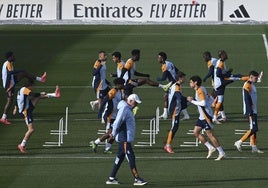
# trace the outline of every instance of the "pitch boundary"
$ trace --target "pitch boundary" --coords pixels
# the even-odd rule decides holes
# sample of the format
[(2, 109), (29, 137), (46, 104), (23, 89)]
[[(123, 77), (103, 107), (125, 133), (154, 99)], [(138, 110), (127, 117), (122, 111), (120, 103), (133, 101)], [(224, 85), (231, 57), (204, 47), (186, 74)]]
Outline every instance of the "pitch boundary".
[[(159, 32), (161, 33), (154, 32), (156, 33), (127, 33), (128, 36), (180, 36), (178, 35), (185, 36), (259, 36), (263, 34), (259, 33), (218, 33), (177, 33), (165, 33)], [(60, 36), (70, 36), (68, 35), (75, 36), (81, 36), (88, 35), (88, 33), (70, 33), (72, 34), (65, 33), (61, 33), (59, 34), (53, 34), (54, 37), (55, 36), (59, 35)], [(119, 36), (121, 37), (123, 33), (96, 33), (93, 35), (98, 36)], [(43, 33), (33, 34), (31, 32), (31, 36), (39, 36), (37, 37), (44, 36), (51, 36), (52, 34), (47, 34)], [(2, 36), (13, 36), (13, 34), (2, 34)], [(24, 36), (29, 34), (26, 33), (24, 34), (16, 34), (19, 36)]]
[[(7, 156), (0, 156), (0, 159), (105, 159), (114, 159), (116, 155), (108, 157), (94, 156), (11, 156), (5, 155)], [(136, 156), (136, 159), (172, 159), (185, 160), (190, 159), (188, 160), (198, 159), (202, 159), (211, 160), (204, 157), (189, 157), (191, 156), (180, 157), (172, 156), (174, 157), (162, 156), (150, 156), (146, 157), (144, 156), (142, 157)], [(228, 157), (228, 156), (223, 160), (234, 159), (264, 159), (268, 158), (268, 157), (265, 156), (261, 157), (251, 156), (253, 157), (243, 156), (238, 156)], [(213, 159), (212, 157), (211, 159)]]

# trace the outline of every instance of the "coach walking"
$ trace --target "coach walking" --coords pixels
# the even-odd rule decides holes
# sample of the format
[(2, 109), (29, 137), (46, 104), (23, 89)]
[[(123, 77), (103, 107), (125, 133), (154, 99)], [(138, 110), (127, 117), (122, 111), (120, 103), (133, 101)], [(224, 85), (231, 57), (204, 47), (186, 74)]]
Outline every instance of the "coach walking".
[(138, 103), (141, 103), (141, 101), (138, 96), (139, 95), (134, 94), (130, 94), (132, 95), (129, 95), (126, 101), (123, 100), (119, 102), (118, 107), (117, 107), (119, 111), (113, 124), (113, 131), (110, 136), (115, 139), (118, 143), (118, 150), (114, 165), (111, 174), (109, 178), (106, 182), (106, 184), (120, 184), (118, 180), (116, 179), (116, 175), (121, 165), (125, 158), (126, 157), (127, 157), (130, 167), (132, 173), (134, 177), (134, 184), (132, 185), (136, 185), (141, 186), (147, 184), (148, 182), (140, 178), (137, 171), (135, 161), (135, 155), (131, 144), (134, 140), (135, 134), (135, 119), (132, 110)]

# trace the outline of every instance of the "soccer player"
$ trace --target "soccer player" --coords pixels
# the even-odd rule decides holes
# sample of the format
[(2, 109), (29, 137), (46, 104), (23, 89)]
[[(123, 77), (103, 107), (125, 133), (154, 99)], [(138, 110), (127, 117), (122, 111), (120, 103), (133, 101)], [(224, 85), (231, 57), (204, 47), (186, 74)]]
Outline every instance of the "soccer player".
[[(122, 74), (122, 70), (124, 67), (125, 63), (122, 59), (121, 53), (119, 52), (114, 52), (112, 55), (112, 60), (117, 66), (117, 71), (114, 75), (113, 73), (109, 75), (112, 77), (116, 77), (120, 78), (121, 74)], [(126, 81), (124, 82), (127, 83), (128, 79), (129, 79), (128, 74), (124, 74), (122, 78)]]
[(44, 99), (54, 97), (59, 98), (61, 94), (60, 95), (60, 90), (59, 86), (56, 86), (56, 89), (54, 93), (44, 93), (46, 92), (37, 93), (33, 92), (34, 82), (34, 80), (30, 79), (29, 79), (27, 83), (18, 91), (17, 98), (17, 106), (15, 106), (15, 108), (13, 112), (14, 115), (18, 109), (18, 111), (21, 114), (24, 119), (28, 129), (24, 136), (24, 137), (21, 143), (17, 146), (20, 152), (24, 154), (25, 152), (26, 154), (26, 145), (34, 131), (35, 131), (33, 121), (34, 123), (33, 115), (33, 111), (36, 107), (37, 103), (40, 99)]
[[(97, 150), (97, 146), (102, 142), (109, 138), (112, 131), (112, 127), (118, 111), (117, 106), (119, 102), (125, 98), (124, 89), (124, 79), (120, 78), (116, 78), (114, 81), (115, 87), (111, 89), (110, 90), (107, 95), (103, 98), (99, 111), (98, 116), (98, 118), (102, 118), (102, 114), (104, 113), (104, 117), (106, 125), (106, 130), (107, 132), (100, 137), (95, 140), (90, 142), (90, 147), (92, 147), (93, 151), (96, 152)], [(110, 139), (106, 142), (106, 146), (104, 152), (106, 154), (110, 154), (112, 153), (111, 148), (111, 146), (114, 140)], [(104, 110), (105, 106), (106, 108), (105, 113)], [(107, 103), (107, 108), (106, 106)]]
[[(118, 76), (125, 79), (125, 93), (126, 97), (133, 93), (133, 89), (136, 87), (141, 86), (145, 84), (147, 84), (154, 87), (159, 87), (163, 89), (166, 92), (171, 85), (173, 83), (171, 82), (165, 85), (163, 85), (157, 82), (150, 80), (150, 75), (137, 72), (136, 69), (136, 62), (139, 61), (140, 57), (140, 50), (136, 49), (135, 49), (131, 51), (132, 57), (128, 59), (126, 63), (122, 63), (121, 57), (121, 53), (117, 52), (113, 53), (113, 60), (117, 65), (117, 76)], [(133, 109), (134, 114), (136, 114), (138, 109), (138, 105), (135, 109)], [(145, 77), (147, 78), (135, 78), (135, 76), (140, 76)], [(115, 76), (115, 74), (112, 75)]]
[[(225, 62), (228, 58), (227, 53), (223, 50), (218, 51), (219, 59), (214, 58), (212, 57), (210, 52), (207, 51), (203, 53), (203, 57), (208, 67), (208, 74), (204, 77), (203, 81), (205, 82), (209, 77), (212, 77), (212, 85), (214, 88), (212, 94), (215, 98), (213, 105), (215, 107), (213, 119), (213, 122), (217, 124), (221, 124), (220, 121), (226, 121), (226, 117), (225, 113), (223, 109), (223, 98), (226, 85), (227, 85), (233, 82), (233, 81), (240, 80), (244, 81), (248, 80), (249, 76), (244, 76), (240, 74), (232, 74), (232, 69), (227, 70), (226, 67)], [(262, 82), (261, 81), (263, 73), (262, 71), (258, 79), (258, 82)], [(221, 119), (217, 119), (220, 115)], [(215, 77), (215, 82), (214, 80)]]
[(3, 89), (4, 87), (6, 93), (7, 99), (6, 105), (4, 107), (3, 114), (0, 120), (0, 123), (7, 125), (10, 125), (11, 123), (7, 118), (8, 113), (12, 105), (14, 96), (15, 89), (15, 85), (24, 78), (33, 79), (45, 83), (46, 81), (47, 76), (46, 71), (41, 77), (35, 76), (23, 70), (15, 70), (14, 67), (15, 57), (13, 52), (10, 51), (5, 54), (6, 61), (3, 64), (2, 69), (2, 73)]
[[(210, 76), (212, 79), (212, 87), (214, 84), (214, 70), (217, 64), (218, 60), (218, 59), (212, 57), (211, 53), (207, 51), (206, 50), (203, 54), (203, 58), (206, 63), (207, 63), (208, 71), (207, 75), (203, 78), (203, 81), (206, 82), (206, 81)], [(217, 115), (217, 117), (221, 116), (221, 117), (216, 123), (220, 124), (220, 121), (226, 121), (226, 113), (225, 115), (223, 104), (220, 107), (219, 111)], [(215, 104), (217, 103), (217, 94), (215, 90), (213, 88), (212, 95), (214, 98), (215, 99), (213, 105), (215, 108)]]
[(212, 81), (212, 85), (213, 85), (214, 71), (214, 69), (217, 63), (218, 59), (212, 57), (211, 53), (209, 51), (205, 51), (203, 54), (203, 58), (206, 63), (207, 63), (208, 71), (207, 75), (203, 78), (203, 82), (206, 82), (207, 79), (211, 77)]
[[(112, 77), (119, 77), (124, 79), (125, 81), (125, 95), (128, 96), (133, 93), (133, 89), (136, 87), (146, 84), (147, 84), (154, 87), (159, 87), (163, 89), (165, 92), (170, 87), (171, 83), (164, 85), (161, 84), (157, 82), (153, 81), (148, 78), (134, 78), (135, 74), (134, 73), (131, 79), (130, 73), (133, 72), (136, 72), (136, 70), (134, 71), (135, 67), (136, 67), (135, 62), (139, 60), (140, 58), (140, 51), (136, 49), (135, 48), (132, 52), (132, 58), (128, 59), (128, 60), (125, 64), (124, 62), (121, 58), (121, 53), (119, 52), (115, 52), (112, 54), (112, 58), (115, 63), (116, 63), (117, 67), (117, 73), (115, 74), (111, 74)], [(146, 74), (138, 73), (137, 75), (149, 76), (150, 75)]]
[[(199, 76), (192, 76), (190, 79), (190, 87), (194, 89), (195, 91), (195, 97), (187, 97), (187, 100), (193, 104), (197, 106), (199, 113), (199, 117), (194, 128), (194, 136), (200, 140), (207, 148), (208, 149), (208, 153), (207, 158), (210, 158), (213, 153), (217, 149), (219, 153), (218, 157), (214, 160), (220, 160), (226, 156), (224, 151), (215, 135), (214, 135), (213, 131), (212, 116), (212, 112), (211, 105), (212, 101), (208, 95), (207, 91), (206, 91), (205, 87), (201, 86), (202, 80)], [(212, 144), (209, 143), (201, 132), (202, 130), (203, 129), (204, 129), (208, 137), (212, 143)]]
[[(244, 80), (248, 78), (248, 77), (245, 78), (240, 75), (239, 76), (235, 76), (231, 75), (231, 70), (227, 71), (226, 72), (226, 67), (225, 63), (228, 58), (228, 57), (227, 53), (223, 50), (219, 50), (218, 55), (219, 58), (214, 69), (214, 77), (213, 81), (214, 83), (213, 85), (216, 92), (217, 100), (215, 106), (213, 117), (213, 122), (217, 124), (222, 124), (218, 121), (217, 117), (219, 112), (222, 107), (222, 106), (224, 99), (224, 94), (226, 86), (227, 85), (231, 83), (235, 80)], [(225, 116), (223, 113), (222, 116)], [(225, 118), (225, 119), (227, 118), (223, 117), (221, 118)]]
[[(173, 84), (176, 82), (176, 75), (179, 71), (179, 70), (172, 62), (167, 60), (167, 54), (164, 52), (160, 52), (159, 51), (157, 60), (158, 62), (161, 66), (162, 73), (162, 77), (161, 78), (157, 78), (157, 81), (163, 81), (167, 80)], [(160, 118), (167, 119), (168, 115), (168, 93), (165, 93), (164, 96), (164, 111)], [(190, 117), (186, 108), (182, 110), (184, 117), (180, 120), (186, 120), (190, 118)]]
[(182, 96), (181, 89), (181, 84), (185, 82), (185, 77), (186, 75), (182, 72), (178, 72), (176, 76), (176, 80), (177, 80), (169, 89), (168, 97), (169, 105), (168, 104), (170, 114), (172, 115), (172, 125), (167, 137), (166, 143), (164, 147), (164, 149), (166, 152), (171, 154), (174, 153), (173, 149), (171, 145), (174, 137), (179, 127), (179, 123), (180, 119), (179, 119), (181, 111), (187, 107), (187, 100), (186, 98)]
[(135, 156), (131, 143), (134, 141), (135, 133), (135, 129), (136, 125), (134, 115), (132, 110), (138, 103), (142, 103), (137, 94), (130, 94), (125, 102), (125, 100), (120, 101), (118, 105), (118, 112), (115, 120), (113, 124), (113, 130), (110, 136), (112, 139), (116, 139), (118, 143), (118, 150), (117, 154), (112, 171), (106, 183), (107, 184), (120, 184), (120, 182), (116, 179), (116, 175), (121, 165), (125, 158), (128, 160), (132, 174), (134, 178), (134, 186), (141, 186), (147, 184), (148, 182), (142, 179), (139, 175), (136, 167)]
[(107, 71), (106, 65), (107, 55), (105, 51), (100, 51), (98, 54), (98, 58), (94, 64), (93, 69), (93, 74), (92, 87), (93, 87), (96, 94), (96, 96), (97, 100), (93, 101), (90, 101), (90, 104), (92, 108), (92, 110), (94, 110), (96, 106), (100, 107), (101, 101), (104, 96), (107, 95), (107, 94), (109, 90), (109, 86), (108, 88), (109, 83), (106, 79), (106, 69)]
[(120, 77), (123, 78), (126, 73), (128, 77), (128, 80), (133, 79), (135, 79), (135, 76), (146, 77), (150, 77), (150, 75), (148, 74), (141, 73), (136, 71), (136, 61), (137, 63), (140, 59), (140, 51), (139, 49), (135, 49), (131, 51), (131, 53), (132, 57), (127, 60), (123, 68), (122, 68)]
[(264, 153), (264, 152), (258, 149), (256, 145), (256, 135), (258, 130), (257, 113), (257, 90), (255, 86), (255, 83), (257, 83), (259, 75), (257, 71), (251, 71), (249, 74), (249, 79), (244, 83), (242, 91), (243, 97), (243, 110), (244, 114), (248, 120), (249, 124), (249, 130), (237, 141), (234, 144), (238, 151), (242, 152), (242, 148), (241, 147), (243, 142), (249, 138), (250, 138), (250, 144), (252, 148), (252, 153)]

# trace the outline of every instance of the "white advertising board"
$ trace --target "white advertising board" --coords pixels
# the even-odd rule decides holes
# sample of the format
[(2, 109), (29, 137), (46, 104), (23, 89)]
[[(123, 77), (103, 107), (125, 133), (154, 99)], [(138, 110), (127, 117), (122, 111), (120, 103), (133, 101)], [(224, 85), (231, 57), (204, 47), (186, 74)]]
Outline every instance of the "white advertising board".
[(102, 21), (143, 22), (167, 22), (200, 21), (218, 21), (218, 0), (170, 0), (166, 1), (160, 0), (93, 0), (63, 0), (62, 3), (62, 19), (73, 19), (91, 21)]
[(0, 20), (11, 20), (15, 19), (42, 20), (52, 20), (56, 19), (56, 0), (1, 0), (0, 3)]
[(223, 3), (223, 21), (268, 21), (268, 16), (267, 12), (268, 2), (267, 0), (254, 0), (256, 1), (250, 0), (224, 0)]

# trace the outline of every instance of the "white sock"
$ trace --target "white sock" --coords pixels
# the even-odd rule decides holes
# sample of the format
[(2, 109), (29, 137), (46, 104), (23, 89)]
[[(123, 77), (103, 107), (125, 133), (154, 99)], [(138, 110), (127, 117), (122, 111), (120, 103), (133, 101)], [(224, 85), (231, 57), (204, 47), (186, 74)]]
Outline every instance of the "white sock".
[(105, 150), (107, 151), (111, 149), (112, 144), (111, 144), (107, 142), (106, 141), (106, 146)]
[(237, 80), (241, 80), (242, 79), (238, 77), (234, 77), (232, 74), (229, 78), (229, 80), (235, 80), (233, 81)]
[(2, 119), (7, 119), (7, 114), (3, 114), (2, 117)]
[(28, 141), (24, 140), (21, 142), (21, 146), (25, 147), (27, 142)]
[(221, 116), (222, 118), (226, 118), (226, 115), (224, 111), (220, 111)]
[(98, 145), (101, 141), (100, 141), (99, 137), (98, 139), (96, 139), (94, 143)]
[(164, 108), (164, 110), (163, 114), (167, 114), (168, 112), (168, 108)]
[(182, 111), (184, 115), (184, 117), (189, 117), (189, 115), (187, 109), (183, 109)]
[(219, 153), (219, 154), (224, 155), (226, 153), (222, 150), (224, 149), (220, 146), (218, 147), (217, 148), (217, 149)]
[(158, 87), (163, 88), (164, 86), (165, 85), (159, 84)]
[(56, 94), (54, 93), (47, 93), (47, 95), (49, 98), (52, 97), (56, 97)]
[(97, 105), (98, 104), (98, 100), (95, 100), (94, 103), (94, 105)]
[(40, 77), (36, 77), (36, 80), (40, 82), (41, 82), (42, 78)]
[(257, 146), (256, 145), (252, 145), (252, 150), (257, 150)]
[(210, 150), (214, 148), (208, 141), (203, 144)]

